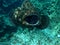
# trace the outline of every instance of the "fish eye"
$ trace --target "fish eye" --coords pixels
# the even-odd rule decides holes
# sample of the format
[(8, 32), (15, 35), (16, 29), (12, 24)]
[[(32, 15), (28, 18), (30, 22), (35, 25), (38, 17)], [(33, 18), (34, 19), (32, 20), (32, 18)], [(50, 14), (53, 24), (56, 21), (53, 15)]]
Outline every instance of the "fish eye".
[(30, 16), (26, 16), (24, 19), (24, 21), (26, 21), (28, 25), (34, 26), (39, 24), (39, 17), (36, 15), (28, 15)]
[[(13, 20), (13, 22), (17, 25), (21, 26), (22, 25), (28, 27), (35, 27), (40, 29), (44, 29), (44, 28), (48, 27), (49, 23), (49, 17), (47, 15), (43, 14), (42, 15), (43, 11), (38, 11), (41, 10), (34, 7), (33, 6), (33, 9), (31, 5), (30, 8), (26, 9), (28, 8), (24, 7), (26, 8), (22, 7), (24, 8), (19, 7), (19, 9), (17, 8), (14, 12), (12, 16)], [(27, 5), (26, 4), (26, 6), (27, 6)], [(31, 10), (31, 8), (32, 8), (32, 9)]]

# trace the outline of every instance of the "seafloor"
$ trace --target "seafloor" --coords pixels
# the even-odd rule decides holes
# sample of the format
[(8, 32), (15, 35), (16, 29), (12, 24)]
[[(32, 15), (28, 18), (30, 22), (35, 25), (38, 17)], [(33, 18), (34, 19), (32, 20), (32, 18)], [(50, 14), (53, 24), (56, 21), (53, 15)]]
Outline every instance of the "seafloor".
[(20, 25), (21, 26), (16, 26), (11, 19), (9, 14), (11, 14), (9, 13), (14, 11), (10, 11), (16, 8), (21, 6), (26, 0), (0, 0), (0, 40), (1, 44), (3, 42), (8, 42), (10, 43), (7, 45), (11, 45), (9, 44), (13, 45), (60, 45), (60, 0), (29, 0), (30, 3), (36, 8), (43, 10), (44, 14), (48, 15), (50, 19), (50, 22), (47, 28), (43, 29), (39, 29), (35, 27), (32, 29), (30, 29), (26, 27), (24, 28)]

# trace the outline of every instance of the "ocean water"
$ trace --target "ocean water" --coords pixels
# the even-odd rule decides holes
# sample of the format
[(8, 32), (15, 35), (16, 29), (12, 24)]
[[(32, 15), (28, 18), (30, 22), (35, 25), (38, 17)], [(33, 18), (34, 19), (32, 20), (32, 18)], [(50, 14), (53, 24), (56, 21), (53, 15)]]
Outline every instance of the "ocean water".
[(60, 0), (0, 0), (0, 45), (60, 45)]

